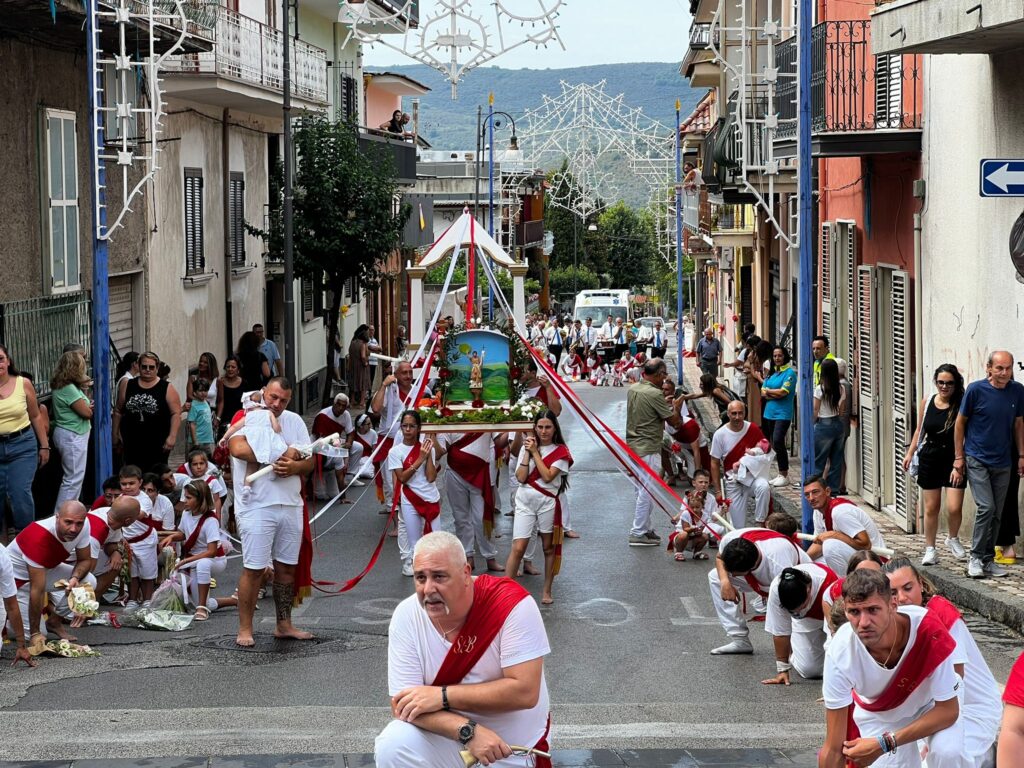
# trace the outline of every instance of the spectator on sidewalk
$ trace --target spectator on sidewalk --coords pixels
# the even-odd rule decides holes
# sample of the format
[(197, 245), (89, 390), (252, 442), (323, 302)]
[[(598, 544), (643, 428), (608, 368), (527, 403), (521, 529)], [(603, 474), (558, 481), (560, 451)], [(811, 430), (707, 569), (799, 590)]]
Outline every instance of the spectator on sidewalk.
[(119, 386), (112, 428), (115, 450), (122, 449), (124, 461), (141, 467), (151, 467), (157, 464), (166, 464), (170, 453), (176, 444), (181, 420), (181, 406), (180, 397), (173, 385), (158, 376), (160, 360), (154, 352), (145, 352), (139, 357), (140, 376), (123, 382)]
[(826, 477), (828, 485), (833, 494), (838, 494), (842, 485), (841, 480), (844, 463), (845, 427), (843, 416), (849, 409), (845, 388), (841, 384), (838, 366), (834, 359), (822, 361), (819, 382), (814, 389), (814, 451), (815, 473)]
[(79, 500), (86, 469), (93, 408), (92, 402), (84, 392), (91, 384), (86, 371), (85, 357), (76, 352), (65, 352), (59, 359), (50, 382), (54, 420), (53, 442), (59, 452), (63, 474), (54, 509), (55, 514), (66, 500)]
[(717, 378), (722, 361), (722, 344), (714, 335), (714, 327), (707, 327), (704, 332), (704, 337), (697, 343), (696, 350), (699, 366), (703, 373), (712, 375)]
[(0, 500), (9, 497), (14, 518), (15, 528), (19, 532), (35, 520), (35, 511), (32, 489), (36, 469), (46, 464), (50, 457), (50, 450), (46, 419), (37, 402), (35, 390), (30, 380), (17, 371), (6, 347), (0, 344)]
[[(252, 331), (256, 336), (258, 343), (259, 352), (265, 356), (271, 369), (271, 375), (275, 375), (284, 376), (284, 368), (283, 359), (275, 342), (266, 337), (264, 326), (258, 323), (252, 327)], [(213, 370), (217, 370), (215, 366)]]
[(267, 381), (273, 376), (269, 360), (260, 350), (260, 345), (258, 337), (254, 332), (246, 332), (240, 337), (237, 345), (235, 357), (239, 365), (245, 391), (252, 391), (261, 389)]
[[(376, 328), (372, 325), (368, 325), (368, 333), (367, 349), (368, 353), (383, 354), (383, 348), (376, 336)], [(369, 357), (368, 363), (370, 384), (369, 391), (373, 391), (377, 381), (378, 360), (373, 357)]]
[(959, 539), (965, 483), (962, 475), (953, 481), (953, 468), (955, 455), (954, 436), (956, 419), (964, 394), (964, 380), (957, 367), (949, 363), (938, 366), (932, 378), (938, 392), (920, 402), (917, 430), (912, 437), (903, 461), (904, 470), (910, 470), (915, 451), (918, 458), (917, 483), (922, 492), (925, 551), (920, 564), (928, 566), (938, 563), (936, 543), (944, 488), (949, 534), (944, 542), (956, 559), (962, 561), (967, 559), (967, 554)]
[(840, 358), (838, 358), (830, 352), (830, 344), (827, 336), (820, 335), (814, 337), (812, 341), (813, 370), (814, 384), (817, 385), (820, 378), (820, 367), (823, 360), (830, 359), (840, 362)]
[[(970, 578), (1004, 577), (1008, 572), (994, 561), (994, 548), (1011, 472), (1024, 473), (1024, 386), (1013, 380), (1013, 355), (1006, 350), (996, 350), (989, 355), (986, 365), (987, 378), (973, 382), (966, 389), (955, 425), (954, 439), (955, 451), (952, 480), (960, 482), (965, 475), (977, 507), (970, 557), (967, 573)], [(1016, 467), (1012, 466), (1012, 445), (1015, 441), (1019, 452)]]
[(797, 380), (797, 372), (791, 364), (791, 357), (789, 351), (781, 345), (776, 345), (772, 351), (772, 372), (765, 380), (761, 388), (761, 395), (767, 400), (762, 418), (762, 431), (769, 441), (775, 453), (780, 475), (770, 481), (771, 486), (780, 487), (788, 484), (789, 459), (786, 438), (794, 417), (795, 395)]

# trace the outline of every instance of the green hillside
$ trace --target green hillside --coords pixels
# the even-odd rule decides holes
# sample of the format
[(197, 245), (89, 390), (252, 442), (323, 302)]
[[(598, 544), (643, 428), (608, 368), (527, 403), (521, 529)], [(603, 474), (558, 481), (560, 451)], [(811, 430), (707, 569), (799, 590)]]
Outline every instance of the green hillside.
[[(421, 134), (437, 150), (472, 150), (476, 145), (477, 106), (482, 106), (486, 114), (488, 93), (494, 91), (495, 109), (507, 112), (517, 119), (528, 110), (542, 107), (544, 95), (555, 97), (562, 92), (560, 82), (564, 81), (570, 86), (582, 83), (595, 84), (605, 79), (605, 91), (611, 98), (623, 93), (626, 106), (641, 108), (646, 116), (667, 126), (675, 125), (675, 99), (681, 99), (683, 119), (689, 115), (704, 91), (690, 88), (687, 80), (679, 75), (678, 63), (632, 63), (602, 65), (564, 69), (505, 69), (497, 67), (484, 67), (471, 71), (458, 86), (458, 100), (451, 100), (450, 86), (437, 70), (421, 65), (383, 66), (368, 67), (368, 71), (401, 73), (431, 88), (431, 92), (420, 98), (419, 128)], [(622, 197), (632, 204), (642, 205), (644, 201), (635, 199), (627, 185)], [(405, 99), (404, 111), (412, 112), (411, 99)], [(508, 128), (501, 128), (498, 136), (509, 136)], [(609, 170), (618, 171), (613, 158)]]

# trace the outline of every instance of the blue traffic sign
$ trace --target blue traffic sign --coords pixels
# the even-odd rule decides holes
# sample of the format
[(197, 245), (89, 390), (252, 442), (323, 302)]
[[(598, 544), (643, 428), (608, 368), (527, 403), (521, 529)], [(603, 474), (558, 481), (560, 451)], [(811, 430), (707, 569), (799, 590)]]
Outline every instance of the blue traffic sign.
[(985, 197), (1024, 197), (1024, 159), (982, 159), (980, 163), (980, 196)]

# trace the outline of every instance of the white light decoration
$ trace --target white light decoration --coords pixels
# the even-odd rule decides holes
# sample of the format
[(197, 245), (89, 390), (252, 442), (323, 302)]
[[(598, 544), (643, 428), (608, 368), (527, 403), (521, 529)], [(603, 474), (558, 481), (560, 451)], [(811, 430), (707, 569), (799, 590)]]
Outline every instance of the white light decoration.
[[(90, 51), (89, 67), (94, 108), (90, 125), (94, 135), (94, 196), (96, 236), (100, 240), (109, 240), (131, 210), (131, 206), (158, 169), (159, 140), (164, 114), (164, 105), (159, 71), (167, 57), (179, 51), (187, 35), (199, 29), (187, 17), (183, 0), (173, 0), (173, 11), (156, 8), (154, 0), (93, 0), (89, 3), (90, 23), (95, 35)], [(121, 198), (113, 209), (109, 198), (109, 184), (101, 184), (100, 173), (102, 167), (107, 177), (116, 170), (120, 171)], [(157, 28), (178, 32), (178, 36), (162, 54), (157, 54)], [(117, 43), (112, 50), (103, 51), (99, 32), (101, 24), (106, 28), (114, 27)], [(138, 142), (134, 125), (149, 125), (149, 142)], [(107, 223), (103, 226), (100, 212), (105, 209), (108, 214)], [(106, 136), (105, 124), (109, 120), (114, 129)], [(131, 176), (141, 175), (133, 185)]]
[[(559, 169), (551, 175), (547, 199), (549, 203), (563, 208), (585, 221), (604, 207), (618, 201), (627, 182), (641, 185), (657, 218), (659, 237), (664, 229), (661, 219), (668, 212), (664, 205), (666, 190), (671, 190), (674, 173), (674, 149), (672, 129), (645, 115), (641, 109), (627, 106), (623, 93), (613, 97), (605, 92), (606, 83), (570, 85), (563, 81), (561, 94), (554, 97), (544, 96), (542, 106), (528, 112), (517, 121), (519, 140), (527, 167), (560, 169), (564, 158), (567, 163), (565, 175)], [(624, 156), (634, 179), (617, 177), (607, 169), (610, 156)]]
[[(341, 4), (339, 20), (351, 28), (347, 40), (354, 38), (364, 44), (381, 44), (440, 71), (451, 84), (453, 100), (457, 97), (457, 85), (468, 71), (518, 47), (529, 44), (539, 47), (555, 42), (564, 50), (555, 21), (565, 3), (561, 0), (434, 0), (435, 9), (416, 25), (412, 19), (415, 0), (389, 0), (390, 11), (364, 0), (349, 0)], [(474, 6), (487, 6), (486, 13), (476, 11)]]

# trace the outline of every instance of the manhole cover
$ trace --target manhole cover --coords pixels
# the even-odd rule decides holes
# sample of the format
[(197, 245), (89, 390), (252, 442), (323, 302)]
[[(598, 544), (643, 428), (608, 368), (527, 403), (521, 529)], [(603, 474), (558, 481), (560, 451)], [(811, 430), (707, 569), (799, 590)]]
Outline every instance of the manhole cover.
[(387, 638), (346, 631), (317, 629), (315, 638), (309, 641), (281, 640), (268, 633), (256, 633), (254, 646), (246, 648), (235, 645), (235, 634), (213, 635), (178, 645), (170, 651), (172, 655), (195, 662), (236, 665), (265, 664), (326, 654), (338, 654), (386, 645)]
[(215, 636), (196, 643), (197, 646), (217, 650), (223, 650), (251, 653), (295, 654), (310, 655), (328, 650), (325, 646), (342, 643), (344, 637), (319, 635), (313, 639), (305, 641), (280, 639), (268, 634), (255, 634), (255, 646), (243, 647), (236, 644), (234, 635)]

